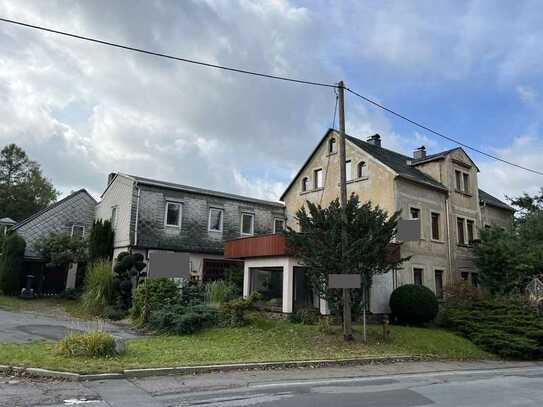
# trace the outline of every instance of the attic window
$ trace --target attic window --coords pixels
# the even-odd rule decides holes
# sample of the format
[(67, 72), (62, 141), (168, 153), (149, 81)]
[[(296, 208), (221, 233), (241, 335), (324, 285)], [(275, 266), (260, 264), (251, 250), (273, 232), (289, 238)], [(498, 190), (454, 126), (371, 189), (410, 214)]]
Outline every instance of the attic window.
[(336, 150), (336, 140), (335, 138), (331, 138), (328, 143), (328, 152), (330, 153), (334, 153)]
[(367, 175), (367, 167), (365, 162), (363, 161), (362, 161), (357, 164), (357, 177), (359, 178), (366, 177)]
[(308, 191), (309, 187), (309, 181), (308, 177), (304, 177), (302, 180), (302, 192), (304, 192)]

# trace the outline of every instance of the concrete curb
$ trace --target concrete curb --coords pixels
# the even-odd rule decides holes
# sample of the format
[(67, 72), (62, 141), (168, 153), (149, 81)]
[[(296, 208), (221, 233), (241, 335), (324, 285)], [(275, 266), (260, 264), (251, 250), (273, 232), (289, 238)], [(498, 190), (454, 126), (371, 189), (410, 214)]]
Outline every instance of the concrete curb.
[(29, 368), (0, 365), (0, 372), (4, 375), (14, 374), (20, 376), (26, 376), (73, 381), (94, 381), (172, 375), (193, 375), (216, 372), (251, 370), (275, 370), (293, 368), (310, 368), (380, 364), (388, 364), (412, 361), (427, 360), (431, 358), (420, 356), (408, 356), (399, 355), (395, 356), (384, 356), (355, 358), (320, 360), (242, 363), (190, 366), (138, 369), (128, 369), (120, 373), (82, 374), (71, 372), (56, 371), (38, 368)]

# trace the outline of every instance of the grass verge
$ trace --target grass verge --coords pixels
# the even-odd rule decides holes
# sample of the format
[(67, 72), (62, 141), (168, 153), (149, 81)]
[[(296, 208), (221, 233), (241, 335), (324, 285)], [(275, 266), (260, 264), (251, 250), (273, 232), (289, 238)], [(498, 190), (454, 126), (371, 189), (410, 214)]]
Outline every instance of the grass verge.
[(221, 363), (347, 358), (352, 357), (398, 355), (426, 356), (453, 359), (488, 359), (494, 357), (481, 350), (465, 339), (444, 330), (391, 326), (391, 338), (383, 343), (380, 337), (381, 328), (377, 326), (369, 326), (369, 341), (367, 345), (361, 343), (359, 326), (355, 330), (355, 343), (343, 343), (341, 328), (336, 328), (333, 334), (327, 335), (321, 334), (316, 326), (295, 325), (285, 321), (259, 321), (243, 328), (227, 329), (208, 329), (192, 335), (184, 336), (163, 336), (149, 337), (128, 341), (126, 353), (121, 356), (107, 359), (95, 358), (69, 358), (54, 353), (55, 343), (42, 341), (25, 344), (8, 344), (0, 345), (0, 364), (42, 368), (83, 373), (116, 372), (131, 368), (170, 367), (176, 366)]

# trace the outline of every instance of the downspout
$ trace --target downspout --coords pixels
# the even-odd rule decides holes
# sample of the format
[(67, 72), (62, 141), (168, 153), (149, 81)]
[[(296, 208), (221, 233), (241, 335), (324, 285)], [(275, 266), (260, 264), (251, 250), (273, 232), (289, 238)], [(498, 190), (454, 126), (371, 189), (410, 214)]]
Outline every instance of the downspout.
[(446, 209), (447, 233), (448, 258), (449, 272), (450, 275), (453, 276), (452, 263), (452, 250), (451, 243), (450, 222), (450, 217), (449, 212), (450, 214), (449, 203), (449, 198), (448, 193), (446, 199), (445, 197)]
[(136, 208), (135, 221), (134, 242), (134, 246), (137, 247), (138, 243), (138, 231), (139, 215), (139, 211), (140, 201), (141, 191), (136, 181), (137, 195)]

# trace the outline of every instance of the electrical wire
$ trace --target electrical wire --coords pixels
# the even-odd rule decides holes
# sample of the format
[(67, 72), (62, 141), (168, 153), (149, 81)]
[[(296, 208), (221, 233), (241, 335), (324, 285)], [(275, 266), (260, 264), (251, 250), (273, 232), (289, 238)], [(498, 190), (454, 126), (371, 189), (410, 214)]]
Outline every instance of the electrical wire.
[[(306, 85), (332, 88), (337, 89), (339, 85), (287, 77), (263, 73), (237, 68), (214, 64), (196, 60), (174, 56), (162, 53), (120, 44), (80, 35), (70, 33), (41, 26), (21, 22), (0, 17), (0, 21), (25, 27), (78, 39), (126, 50), (159, 57), (216, 69), (254, 76)], [(487, 157), (517, 168), (539, 175), (543, 176), (543, 172), (520, 165), (485, 152), (446, 135), (407, 117), (347, 87), (344, 87), (348, 92), (377, 107), (422, 129), (458, 145)], [(334, 114), (334, 125), (335, 123), (335, 112)]]
[(301, 84), (324, 87), (337, 88), (337, 85), (313, 81), (299, 79), (257, 72), (248, 70), (204, 62), (186, 58), (178, 57), (162, 53), (129, 46), (79, 35), (52, 29), (46, 27), (34, 25), (0, 17), (0, 21), (47, 32), (61, 35), (91, 42), (140, 53), (198, 65), (217, 69), (266, 78), (291, 82)]
[(346, 87), (345, 90), (367, 102), (385, 111), (410, 123), (433, 134), (473, 151), (490, 158), (526, 171), (532, 172), (532, 173), (543, 176), (543, 172), (526, 167), (509, 161), (485, 152), (439, 132), (432, 129), (397, 112), (385, 106)]

